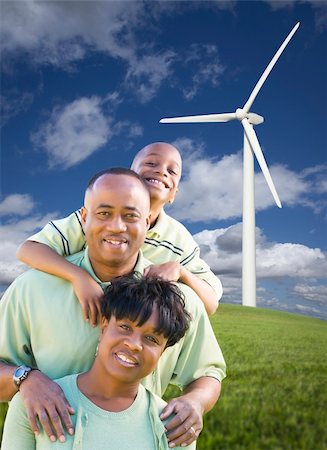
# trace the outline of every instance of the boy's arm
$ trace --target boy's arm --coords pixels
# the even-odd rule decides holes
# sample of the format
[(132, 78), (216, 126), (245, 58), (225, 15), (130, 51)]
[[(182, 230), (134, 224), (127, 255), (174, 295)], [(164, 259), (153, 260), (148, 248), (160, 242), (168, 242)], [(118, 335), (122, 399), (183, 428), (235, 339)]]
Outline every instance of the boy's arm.
[(83, 315), (86, 321), (90, 320), (92, 325), (96, 327), (97, 321), (97, 317), (100, 317), (101, 311), (101, 300), (103, 296), (102, 288), (98, 284), (85, 270), (71, 263), (57, 253), (51, 248), (44, 244), (28, 240), (23, 243), (18, 249), (16, 257), (26, 264), (32, 267), (70, 281), (73, 285), (75, 293), (79, 300), (83, 311)]
[(214, 314), (217, 309), (219, 303), (216, 291), (211, 286), (208, 282), (196, 275), (195, 275), (177, 261), (172, 261), (158, 265), (151, 265), (145, 269), (144, 275), (160, 277), (166, 280), (182, 282), (192, 288), (204, 304), (206, 310), (209, 316), (210, 315)]

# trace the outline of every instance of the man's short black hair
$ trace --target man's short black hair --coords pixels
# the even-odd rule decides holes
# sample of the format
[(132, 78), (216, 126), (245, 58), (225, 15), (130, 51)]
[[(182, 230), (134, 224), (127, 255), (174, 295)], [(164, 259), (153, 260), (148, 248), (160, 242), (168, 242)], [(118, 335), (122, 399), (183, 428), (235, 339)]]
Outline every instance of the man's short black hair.
[(155, 332), (159, 334), (163, 334), (167, 341), (166, 347), (172, 346), (183, 337), (189, 326), (189, 322), (191, 318), (185, 307), (184, 295), (175, 283), (156, 278), (146, 277), (134, 272), (128, 275), (115, 278), (107, 288), (101, 306), (102, 310), (102, 314), (108, 321), (113, 315), (117, 320), (128, 319), (137, 323), (138, 326), (142, 326), (150, 317), (154, 309), (156, 309), (159, 317)]
[(95, 176), (92, 176), (87, 185), (86, 190), (92, 189), (93, 186), (96, 181), (96, 180), (105, 175), (124, 175), (131, 176), (139, 180), (146, 190), (148, 193), (149, 191), (148, 187), (145, 182), (134, 170), (126, 168), (116, 167), (112, 167), (114, 168), (109, 168), (102, 170), (94, 175)]

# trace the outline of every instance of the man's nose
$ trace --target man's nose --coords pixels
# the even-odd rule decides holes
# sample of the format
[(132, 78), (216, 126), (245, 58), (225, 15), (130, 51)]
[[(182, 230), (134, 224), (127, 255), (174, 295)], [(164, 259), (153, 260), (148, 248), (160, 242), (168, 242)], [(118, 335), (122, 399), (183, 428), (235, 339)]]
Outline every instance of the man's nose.
[(127, 227), (125, 222), (120, 215), (116, 215), (118, 216), (114, 216), (108, 221), (107, 222), (107, 228), (111, 231), (117, 232), (121, 232), (126, 231)]

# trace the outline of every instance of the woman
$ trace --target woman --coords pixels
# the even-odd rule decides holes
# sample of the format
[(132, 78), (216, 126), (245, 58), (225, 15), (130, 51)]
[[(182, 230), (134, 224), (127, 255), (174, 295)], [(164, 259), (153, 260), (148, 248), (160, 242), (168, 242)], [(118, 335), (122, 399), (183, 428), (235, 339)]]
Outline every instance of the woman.
[[(4, 428), (2, 450), (58, 449), (131, 450), (168, 450), (168, 445), (164, 425), (160, 419), (160, 414), (167, 403), (146, 389), (140, 384), (141, 379), (153, 372), (163, 351), (183, 337), (188, 327), (190, 317), (185, 309), (182, 294), (174, 284), (163, 280), (130, 275), (118, 278), (109, 286), (102, 303), (102, 317), (99, 342), (94, 362), (89, 371), (79, 374), (73, 374), (57, 380), (75, 412), (72, 418), (76, 433), (61, 441), (51, 442), (44, 431), (36, 437), (30, 427), (23, 403), (19, 393), (13, 398), (9, 408)], [(196, 443), (184, 448), (194, 449)]]

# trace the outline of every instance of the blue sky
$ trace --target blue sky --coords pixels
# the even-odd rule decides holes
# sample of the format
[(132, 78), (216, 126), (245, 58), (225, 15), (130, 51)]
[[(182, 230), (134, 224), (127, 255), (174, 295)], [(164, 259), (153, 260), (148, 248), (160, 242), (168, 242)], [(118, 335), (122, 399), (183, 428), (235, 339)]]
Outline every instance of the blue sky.
[(159, 124), (160, 118), (183, 115), (231, 112), (243, 105), (272, 56), (297, 21), (301, 26), (282, 55), (250, 109), (264, 116), (265, 122), (255, 128), (283, 206), (282, 210), (277, 208), (256, 165), (257, 285), (257, 306), (275, 308), (327, 319), (327, 176), (327, 2), (304, 1), (154, 1), (150, 2), (26, 1), (1, 1), (1, 197), (0, 204), (2, 247), (0, 258), (0, 282), (2, 290), (25, 268), (14, 259), (17, 245), (50, 219), (63, 217), (82, 205), (84, 188), (89, 178), (97, 171), (109, 166), (129, 166), (136, 151), (152, 141), (166, 141), (176, 144), (184, 157), (184, 173), (177, 199), (167, 212), (185, 224), (201, 246), (203, 256), (222, 280), (225, 292), (222, 302), (241, 303), (242, 130), (239, 122), (212, 124)]

